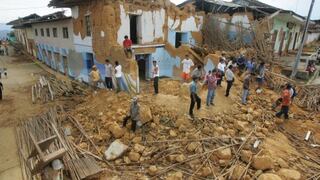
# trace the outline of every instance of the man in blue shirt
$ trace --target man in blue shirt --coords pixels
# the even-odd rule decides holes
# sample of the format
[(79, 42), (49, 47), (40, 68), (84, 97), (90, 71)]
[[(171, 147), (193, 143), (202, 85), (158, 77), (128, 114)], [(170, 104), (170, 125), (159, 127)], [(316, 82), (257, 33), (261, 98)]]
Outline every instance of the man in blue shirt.
[(196, 102), (198, 111), (201, 107), (201, 100), (199, 96), (197, 94), (197, 83), (198, 79), (197, 77), (193, 77), (193, 80), (190, 86), (190, 94), (191, 102), (189, 112), (190, 117), (193, 118), (194, 118), (193, 110), (194, 108)]

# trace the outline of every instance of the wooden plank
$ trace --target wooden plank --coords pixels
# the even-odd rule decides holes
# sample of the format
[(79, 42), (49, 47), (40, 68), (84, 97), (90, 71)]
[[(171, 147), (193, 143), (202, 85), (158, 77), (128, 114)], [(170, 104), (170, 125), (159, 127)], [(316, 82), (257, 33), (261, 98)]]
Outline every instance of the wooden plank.
[[(49, 149), (47, 148), (51, 145), (50, 144), (54, 142), (54, 140), (58, 137), (55, 135), (53, 136), (52, 136), (37, 143), (41, 150), (43, 151), (47, 149)], [(38, 154), (36, 149), (34, 149), (31, 153), (28, 158), (30, 158), (37, 155)]]

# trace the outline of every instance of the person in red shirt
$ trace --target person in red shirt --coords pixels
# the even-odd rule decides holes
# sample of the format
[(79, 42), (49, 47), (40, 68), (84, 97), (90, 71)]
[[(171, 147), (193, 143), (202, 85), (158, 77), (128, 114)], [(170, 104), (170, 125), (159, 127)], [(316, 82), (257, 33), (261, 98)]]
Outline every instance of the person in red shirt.
[[(124, 38), (125, 40), (123, 42), (124, 51), (127, 57), (131, 58), (132, 56), (132, 47), (131, 49), (132, 45), (132, 40), (128, 38), (127, 34)], [(128, 56), (129, 54), (130, 52), (130, 57)]]
[(289, 107), (291, 103), (290, 86), (286, 86), (286, 87), (283, 91), (281, 97), (282, 100), (281, 104), (281, 108), (280, 112), (279, 112), (275, 115), (279, 118), (284, 114), (285, 119), (288, 119), (289, 117)]

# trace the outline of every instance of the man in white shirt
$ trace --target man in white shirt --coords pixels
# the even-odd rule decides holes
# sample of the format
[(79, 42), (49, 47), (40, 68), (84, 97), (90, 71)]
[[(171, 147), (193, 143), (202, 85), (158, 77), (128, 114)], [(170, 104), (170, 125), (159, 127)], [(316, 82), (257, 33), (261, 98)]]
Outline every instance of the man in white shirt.
[(106, 86), (108, 90), (112, 90), (113, 88), (112, 78), (113, 72), (113, 67), (109, 60), (110, 59), (106, 59), (105, 70), (105, 80)]
[(186, 55), (184, 60), (181, 62), (183, 65), (183, 72), (182, 77), (185, 83), (190, 77), (191, 67), (195, 65), (194, 64), (193, 62), (189, 57), (189, 55)]
[(226, 67), (225, 59), (224, 61), (225, 58), (221, 57), (218, 64), (217, 69), (218, 67), (218, 72), (220, 75), (220, 79), (217, 81), (217, 85), (221, 87), (222, 80), (224, 76)]
[(233, 67), (234, 66), (230, 65), (227, 70), (225, 74), (227, 82), (227, 87), (225, 96), (228, 97), (229, 95), (229, 93), (234, 81), (234, 75), (233, 70), (232, 72)]
[(152, 75), (154, 83), (154, 93), (155, 95), (158, 94), (159, 91), (158, 90), (159, 76), (160, 76), (159, 67), (156, 61), (153, 61), (153, 66)]
[(117, 87), (118, 85), (117, 92), (121, 92), (119, 91), (124, 90), (128, 92), (129, 92), (127, 85), (126, 85), (122, 76), (122, 67), (119, 63), (117, 60), (115, 63), (115, 75), (117, 82)]

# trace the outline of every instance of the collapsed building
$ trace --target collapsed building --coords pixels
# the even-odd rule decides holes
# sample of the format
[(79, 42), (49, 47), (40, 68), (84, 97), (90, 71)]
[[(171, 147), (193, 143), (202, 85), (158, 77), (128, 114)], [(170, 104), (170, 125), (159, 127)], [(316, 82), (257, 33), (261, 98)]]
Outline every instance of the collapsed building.
[[(246, 44), (250, 44), (257, 39), (257, 30), (263, 29), (263, 33), (270, 42), (271, 50), (275, 53), (281, 55), (285, 54), (289, 51), (298, 49), (301, 42), (303, 26), (306, 19), (292, 11), (280, 9), (258, 1), (248, 0), (234, 0), (231, 2), (217, 1), (207, 0), (203, 1), (199, 0), (190, 0), (178, 5), (182, 8), (187, 5), (193, 5), (196, 7), (196, 11), (202, 11), (206, 12), (208, 21), (205, 23), (208, 28), (220, 27), (220, 32), (215, 31), (211, 34), (214, 36), (221, 36), (213, 39), (214, 38), (207, 39), (212, 42), (204, 42), (209, 44), (228, 40), (237, 41), (241, 48)], [(221, 43), (222, 48), (230, 48), (225, 46)], [(221, 39), (221, 37), (225, 36), (225, 39)], [(205, 34), (204, 37), (208, 37)]]

